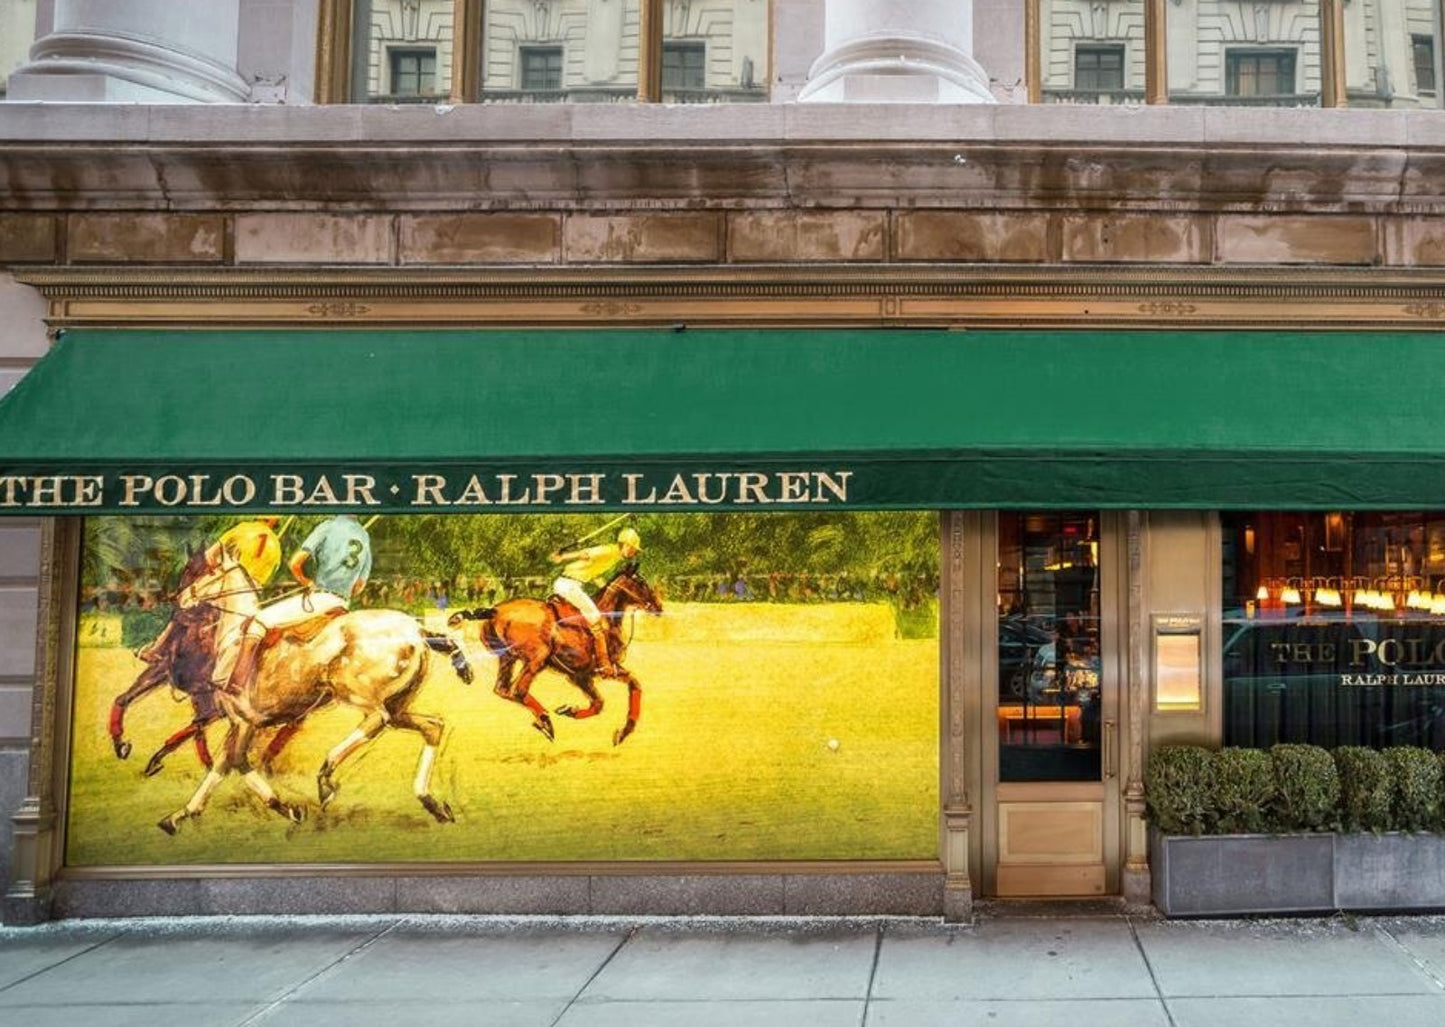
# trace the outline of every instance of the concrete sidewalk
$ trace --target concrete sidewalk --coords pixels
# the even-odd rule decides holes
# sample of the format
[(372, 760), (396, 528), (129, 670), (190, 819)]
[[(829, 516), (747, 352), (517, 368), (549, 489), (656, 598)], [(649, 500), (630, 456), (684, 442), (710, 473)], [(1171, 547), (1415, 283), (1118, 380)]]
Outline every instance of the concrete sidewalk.
[(1169, 1025), (1308, 1023), (1313, 1027), (1380, 1021), (1395, 1027), (1436, 1027), (1445, 1022), (1445, 918), (1168, 922), (1113, 914), (1049, 918), (984, 913), (974, 926), (957, 927), (919, 920), (545, 920), (474, 917), (242, 918), (65, 922), (33, 928), (0, 929), (0, 1024), (215, 1024), (465, 1024), (577, 1027), (643, 1024), (727, 1025), (760, 1024), (871, 1027), (990, 1024)]

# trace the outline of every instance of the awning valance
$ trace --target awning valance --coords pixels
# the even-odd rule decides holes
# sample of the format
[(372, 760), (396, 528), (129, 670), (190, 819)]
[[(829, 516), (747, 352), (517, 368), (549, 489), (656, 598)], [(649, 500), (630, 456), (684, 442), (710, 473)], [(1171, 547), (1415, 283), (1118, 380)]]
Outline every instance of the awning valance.
[(859, 331), (854, 330), (688, 331), (69, 331), (0, 404), (0, 514), (309, 510), (456, 511), (757, 508), (1168, 507), (1177, 508), (1413, 508), (1445, 506), (1445, 410), (1432, 391), (1445, 377), (1445, 336), (1423, 333)]

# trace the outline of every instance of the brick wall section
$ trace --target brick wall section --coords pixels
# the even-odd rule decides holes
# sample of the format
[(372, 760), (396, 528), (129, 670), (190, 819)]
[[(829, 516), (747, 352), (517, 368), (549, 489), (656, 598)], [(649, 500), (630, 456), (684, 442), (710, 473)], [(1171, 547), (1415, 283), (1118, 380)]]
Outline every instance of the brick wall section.
[(1223, 263), (1249, 263), (1367, 265), (1380, 263), (1380, 256), (1375, 220), (1367, 217), (1305, 216), (1220, 216), (1217, 226), (1217, 259)]
[(1384, 261), (1387, 265), (1411, 267), (1436, 267), (1445, 265), (1445, 218), (1409, 218), (1392, 220), (1386, 223), (1384, 237)]
[(394, 262), (394, 217), (382, 214), (338, 215), (311, 213), (243, 214), (235, 216), (235, 258), (237, 263), (390, 264)]
[(1070, 262), (1121, 262), (1202, 263), (1208, 261), (1212, 240), (1212, 221), (1205, 217), (1151, 217), (1120, 215), (1086, 215), (1062, 217), (1062, 260)]
[(1445, 216), (1166, 213), (841, 209), (598, 213), (549, 212), (485, 213), (142, 213), (0, 214), (0, 265), (69, 264), (407, 265), (688, 264), (820, 262), (901, 262), (1242, 264), (1445, 267)]
[(70, 216), (67, 233), (67, 251), (71, 262), (115, 263), (120, 262), (183, 264), (192, 263), (217, 263), (223, 259), (224, 220), (221, 215), (171, 214), (80, 214)]
[(0, 215), (0, 263), (49, 263), (57, 260), (56, 219), (50, 216), (21, 214), (17, 215)]
[(901, 261), (1042, 262), (1051, 259), (1050, 232), (1051, 215), (1035, 212), (991, 213), (941, 211), (902, 212), (896, 216), (895, 257)]
[(552, 263), (560, 259), (561, 237), (561, 216), (548, 214), (445, 214), (401, 217), (399, 221), (399, 259), (402, 264), (521, 263)]
[(568, 262), (591, 263), (651, 263), (718, 262), (722, 256), (722, 216), (716, 213), (709, 212), (693, 214), (633, 214), (602, 216), (572, 215), (567, 217), (564, 227), (564, 255)]
[(886, 237), (887, 217), (883, 211), (794, 212), (790, 211), (757, 211), (730, 215), (728, 237), (729, 260), (740, 262), (845, 261), (883, 261), (887, 254)]

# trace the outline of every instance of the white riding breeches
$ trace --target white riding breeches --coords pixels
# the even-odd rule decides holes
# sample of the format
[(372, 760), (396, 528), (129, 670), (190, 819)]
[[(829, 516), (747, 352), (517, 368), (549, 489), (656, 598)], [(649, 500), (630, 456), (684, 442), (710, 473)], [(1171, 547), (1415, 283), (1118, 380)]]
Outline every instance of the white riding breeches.
[(229, 682), (240, 650), (243, 637), (261, 638), (271, 629), (284, 631), (331, 612), (349, 610), (349, 604), (340, 596), (321, 590), (313, 590), (288, 597), (270, 605), (260, 608), (252, 617), (234, 618), (229, 624), (224, 622), (218, 627), (217, 655), (212, 680), (222, 686)]
[(553, 584), (553, 591), (574, 604), (590, 626), (601, 621), (601, 612), (580, 582), (566, 577), (558, 577)]

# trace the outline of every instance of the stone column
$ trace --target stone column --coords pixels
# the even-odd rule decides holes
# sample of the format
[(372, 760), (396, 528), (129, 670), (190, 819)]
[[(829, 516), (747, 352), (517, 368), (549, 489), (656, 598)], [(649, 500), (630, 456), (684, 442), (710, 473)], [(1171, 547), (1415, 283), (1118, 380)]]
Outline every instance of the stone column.
[(799, 94), (799, 101), (834, 102), (993, 103), (987, 72), (972, 58), (973, 0), (825, 0), (825, 51), (811, 69), (808, 83)]
[(183, 103), (244, 102), (249, 98), (247, 85), (236, 71), (240, 0), (206, 0), (205, 4), (157, 0), (55, 0), (53, 30), (32, 45), (29, 62), (9, 78), (10, 101), (48, 100), (90, 102)]

